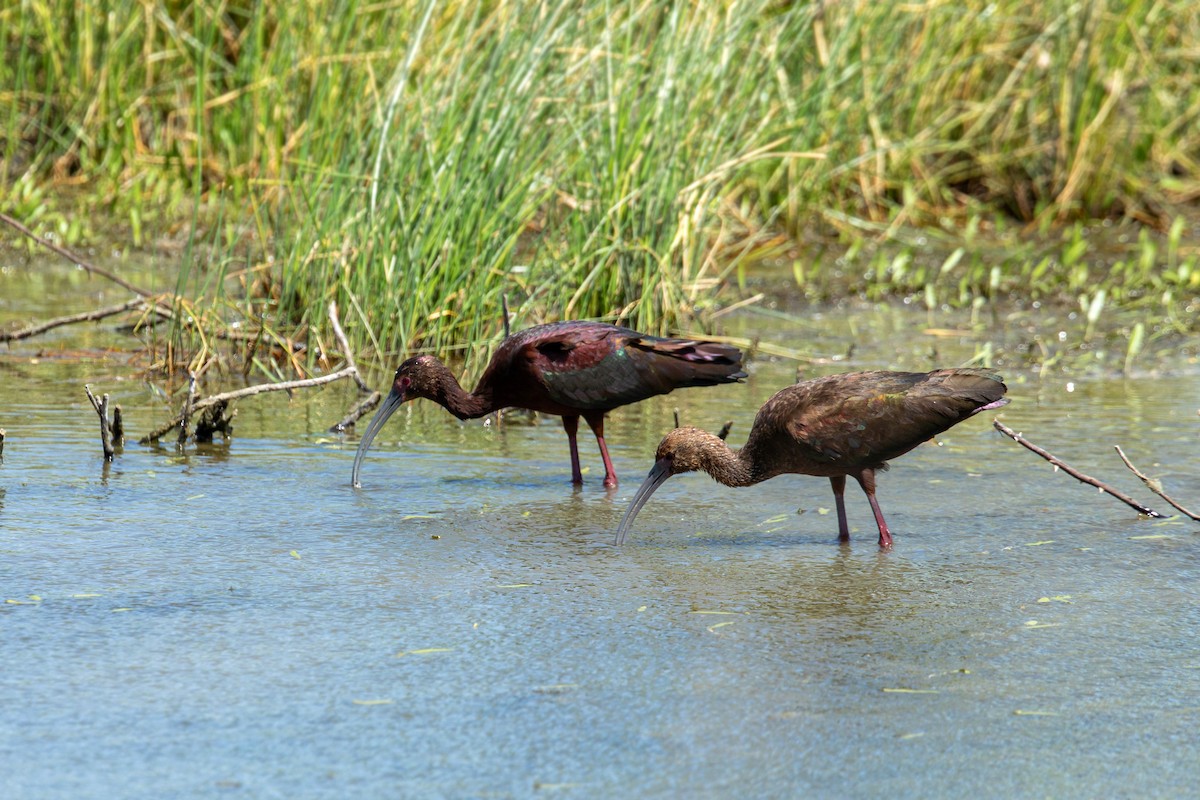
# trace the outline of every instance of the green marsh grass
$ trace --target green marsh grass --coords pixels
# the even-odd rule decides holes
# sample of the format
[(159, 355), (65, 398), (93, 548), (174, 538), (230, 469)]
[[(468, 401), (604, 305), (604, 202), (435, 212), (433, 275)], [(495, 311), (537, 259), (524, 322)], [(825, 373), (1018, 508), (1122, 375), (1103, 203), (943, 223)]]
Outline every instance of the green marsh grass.
[[(464, 355), (476, 369), (500, 330), (500, 297), (508, 295), (520, 326), (563, 316), (620, 319), (647, 331), (683, 327), (764, 259), (792, 258), (796, 280), (818, 294), (920, 295), (927, 306), (962, 305), (1014, 293), (1081, 303), (1085, 313), (1140, 305), (1192, 326), (1183, 310), (1198, 288), (1196, 236), (1181, 222), (1115, 252), (1095, 248), (1092, 219), (1121, 219), (1164, 229), (1200, 192), (1200, 83), (1195, 80), (1200, 20), (1188, 2), (1002, 2), (665, 4), (649, 2), (371, 3), (352, 0), (282, 4), (29, 0), (0, 8), (0, 154), (5, 162), (0, 202), (12, 215), (72, 242), (122, 235), (138, 246), (185, 225), (176, 287), (190, 313), (213, 330), (239, 322), (291, 353), (306, 341), (305, 355), (258, 365), (267, 372), (304, 370), (332, 347), (324, 308), (336, 299), (355, 348), (382, 361), (417, 348)], [(212, 349), (212, 337), (179, 327), (171, 338), (193, 367)], [(849, 278), (812, 252), (812, 245), (841, 253)]]

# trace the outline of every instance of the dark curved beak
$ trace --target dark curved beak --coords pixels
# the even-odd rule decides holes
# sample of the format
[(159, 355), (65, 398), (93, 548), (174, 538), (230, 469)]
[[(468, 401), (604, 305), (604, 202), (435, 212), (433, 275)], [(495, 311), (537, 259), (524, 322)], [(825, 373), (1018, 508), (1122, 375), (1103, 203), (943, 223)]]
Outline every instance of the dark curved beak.
[(615, 541), (615, 545), (622, 545), (628, 531), (637, 515), (655, 491), (671, 476), (670, 462), (667, 458), (657, 461), (635, 494), (617, 530)]
[(352, 480), (352, 487), (360, 488), (359, 476), (362, 461), (372, 441), (391, 415), (405, 402), (405, 394), (393, 388), (369, 423), (362, 437), (353, 463)]

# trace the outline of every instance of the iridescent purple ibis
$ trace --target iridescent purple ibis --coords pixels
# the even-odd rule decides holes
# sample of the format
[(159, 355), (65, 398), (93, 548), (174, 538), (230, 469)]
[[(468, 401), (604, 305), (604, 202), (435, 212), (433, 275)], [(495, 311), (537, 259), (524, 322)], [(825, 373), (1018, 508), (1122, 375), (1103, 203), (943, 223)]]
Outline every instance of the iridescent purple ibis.
[(420, 397), (435, 401), (461, 420), (479, 418), (502, 408), (516, 407), (561, 417), (569, 442), (573, 484), (583, 483), (576, 436), (581, 415), (595, 434), (605, 469), (604, 486), (615, 487), (618, 481), (604, 439), (604, 417), (608, 411), (680, 388), (736, 382), (745, 377), (738, 348), (714, 342), (661, 338), (601, 322), (567, 321), (535, 326), (508, 336), (499, 346), (472, 393), (464, 390), (446, 366), (432, 356), (416, 356), (398, 366), (391, 390), (364, 432), (353, 464), (352, 485), (358, 488), (361, 463), (372, 441), (389, 417), (407, 400)]
[(671, 431), (658, 445), (655, 464), (634, 497), (616, 532), (616, 544), (621, 545), (636, 516), (652, 495), (671, 475), (702, 470), (724, 485), (735, 487), (750, 486), (784, 473), (829, 477), (834, 494), (839, 524), (839, 541), (848, 542), (849, 532), (844, 501), (846, 476), (854, 477), (862, 487), (874, 513), (881, 549), (890, 547), (893, 540), (875, 496), (876, 472), (886, 470), (890, 461), (975, 414), (1008, 404), (1001, 377), (987, 370), (959, 368), (922, 373), (878, 371), (831, 375), (801, 382), (777, 392), (760, 408), (744, 447), (735, 452), (714, 435), (689, 426)]

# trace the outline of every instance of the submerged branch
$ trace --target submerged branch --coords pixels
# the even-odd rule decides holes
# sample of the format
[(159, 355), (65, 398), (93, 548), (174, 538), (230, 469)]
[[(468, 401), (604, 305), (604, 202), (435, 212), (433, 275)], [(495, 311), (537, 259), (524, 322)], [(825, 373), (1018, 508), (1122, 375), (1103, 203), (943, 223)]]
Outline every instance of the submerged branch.
[(1064, 472), (1082, 482), (1096, 487), (1103, 493), (1107, 493), (1136, 510), (1140, 513), (1155, 518), (1165, 518), (1161, 514), (1097, 479), (1085, 474), (1025, 439), (1022, 434), (1016, 432), (997, 420), (993, 420), (993, 425), (996, 429), (1027, 449), (1033, 452)]
[(145, 298), (155, 296), (156, 293), (137, 286), (109, 271), (94, 265), (79, 257), (71, 251), (37, 235), (22, 223), (4, 213), (0, 212), (0, 221), (12, 227), (41, 245), (65, 258), (88, 272), (105, 278)]
[(122, 304), (86, 312), (56, 318), (18, 330), (0, 333), (0, 341), (10, 342), (32, 337), (57, 327), (82, 322), (94, 321), (119, 314), (140, 307), (146, 307), (146, 301), (140, 297)]
[(1166, 494), (1158, 480), (1152, 479), (1138, 470), (1126, 456), (1120, 446), (1115, 446), (1116, 451), (1127, 467), (1154, 493), (1162, 498), (1173, 507), (1193, 520), (1200, 521), (1200, 516), (1184, 507)]

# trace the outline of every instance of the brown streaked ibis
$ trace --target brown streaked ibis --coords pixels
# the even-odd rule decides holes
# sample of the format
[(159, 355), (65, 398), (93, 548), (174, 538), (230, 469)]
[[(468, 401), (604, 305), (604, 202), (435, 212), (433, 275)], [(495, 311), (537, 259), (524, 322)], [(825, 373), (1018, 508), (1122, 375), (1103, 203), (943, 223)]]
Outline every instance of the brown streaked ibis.
[(850, 541), (844, 499), (846, 476), (854, 477), (867, 496), (879, 530), (879, 547), (889, 548), (893, 540), (875, 496), (876, 472), (886, 470), (890, 461), (975, 414), (1008, 404), (1002, 377), (988, 370), (961, 368), (920, 373), (877, 371), (832, 375), (801, 382), (777, 392), (759, 409), (745, 446), (735, 452), (714, 435), (689, 426), (671, 431), (658, 445), (655, 465), (633, 498), (617, 530), (616, 543), (621, 545), (635, 517), (657, 488), (673, 475), (703, 470), (720, 483), (733, 487), (749, 486), (786, 473), (829, 477), (834, 494), (839, 524), (839, 541)]
[(508, 336), (497, 349), (472, 393), (464, 390), (447, 367), (431, 355), (407, 359), (395, 372), (392, 388), (363, 434), (353, 465), (352, 486), (359, 487), (360, 466), (372, 440), (390, 416), (408, 399), (429, 398), (460, 419), (478, 418), (503, 408), (516, 407), (561, 417), (569, 442), (573, 484), (583, 483), (576, 439), (579, 419), (583, 417), (595, 435), (605, 469), (604, 486), (615, 487), (618, 481), (604, 438), (604, 417), (608, 411), (680, 388), (736, 382), (747, 376), (741, 369), (741, 351), (731, 346), (713, 342), (656, 337), (606, 323), (583, 321), (566, 321), (535, 326)]

